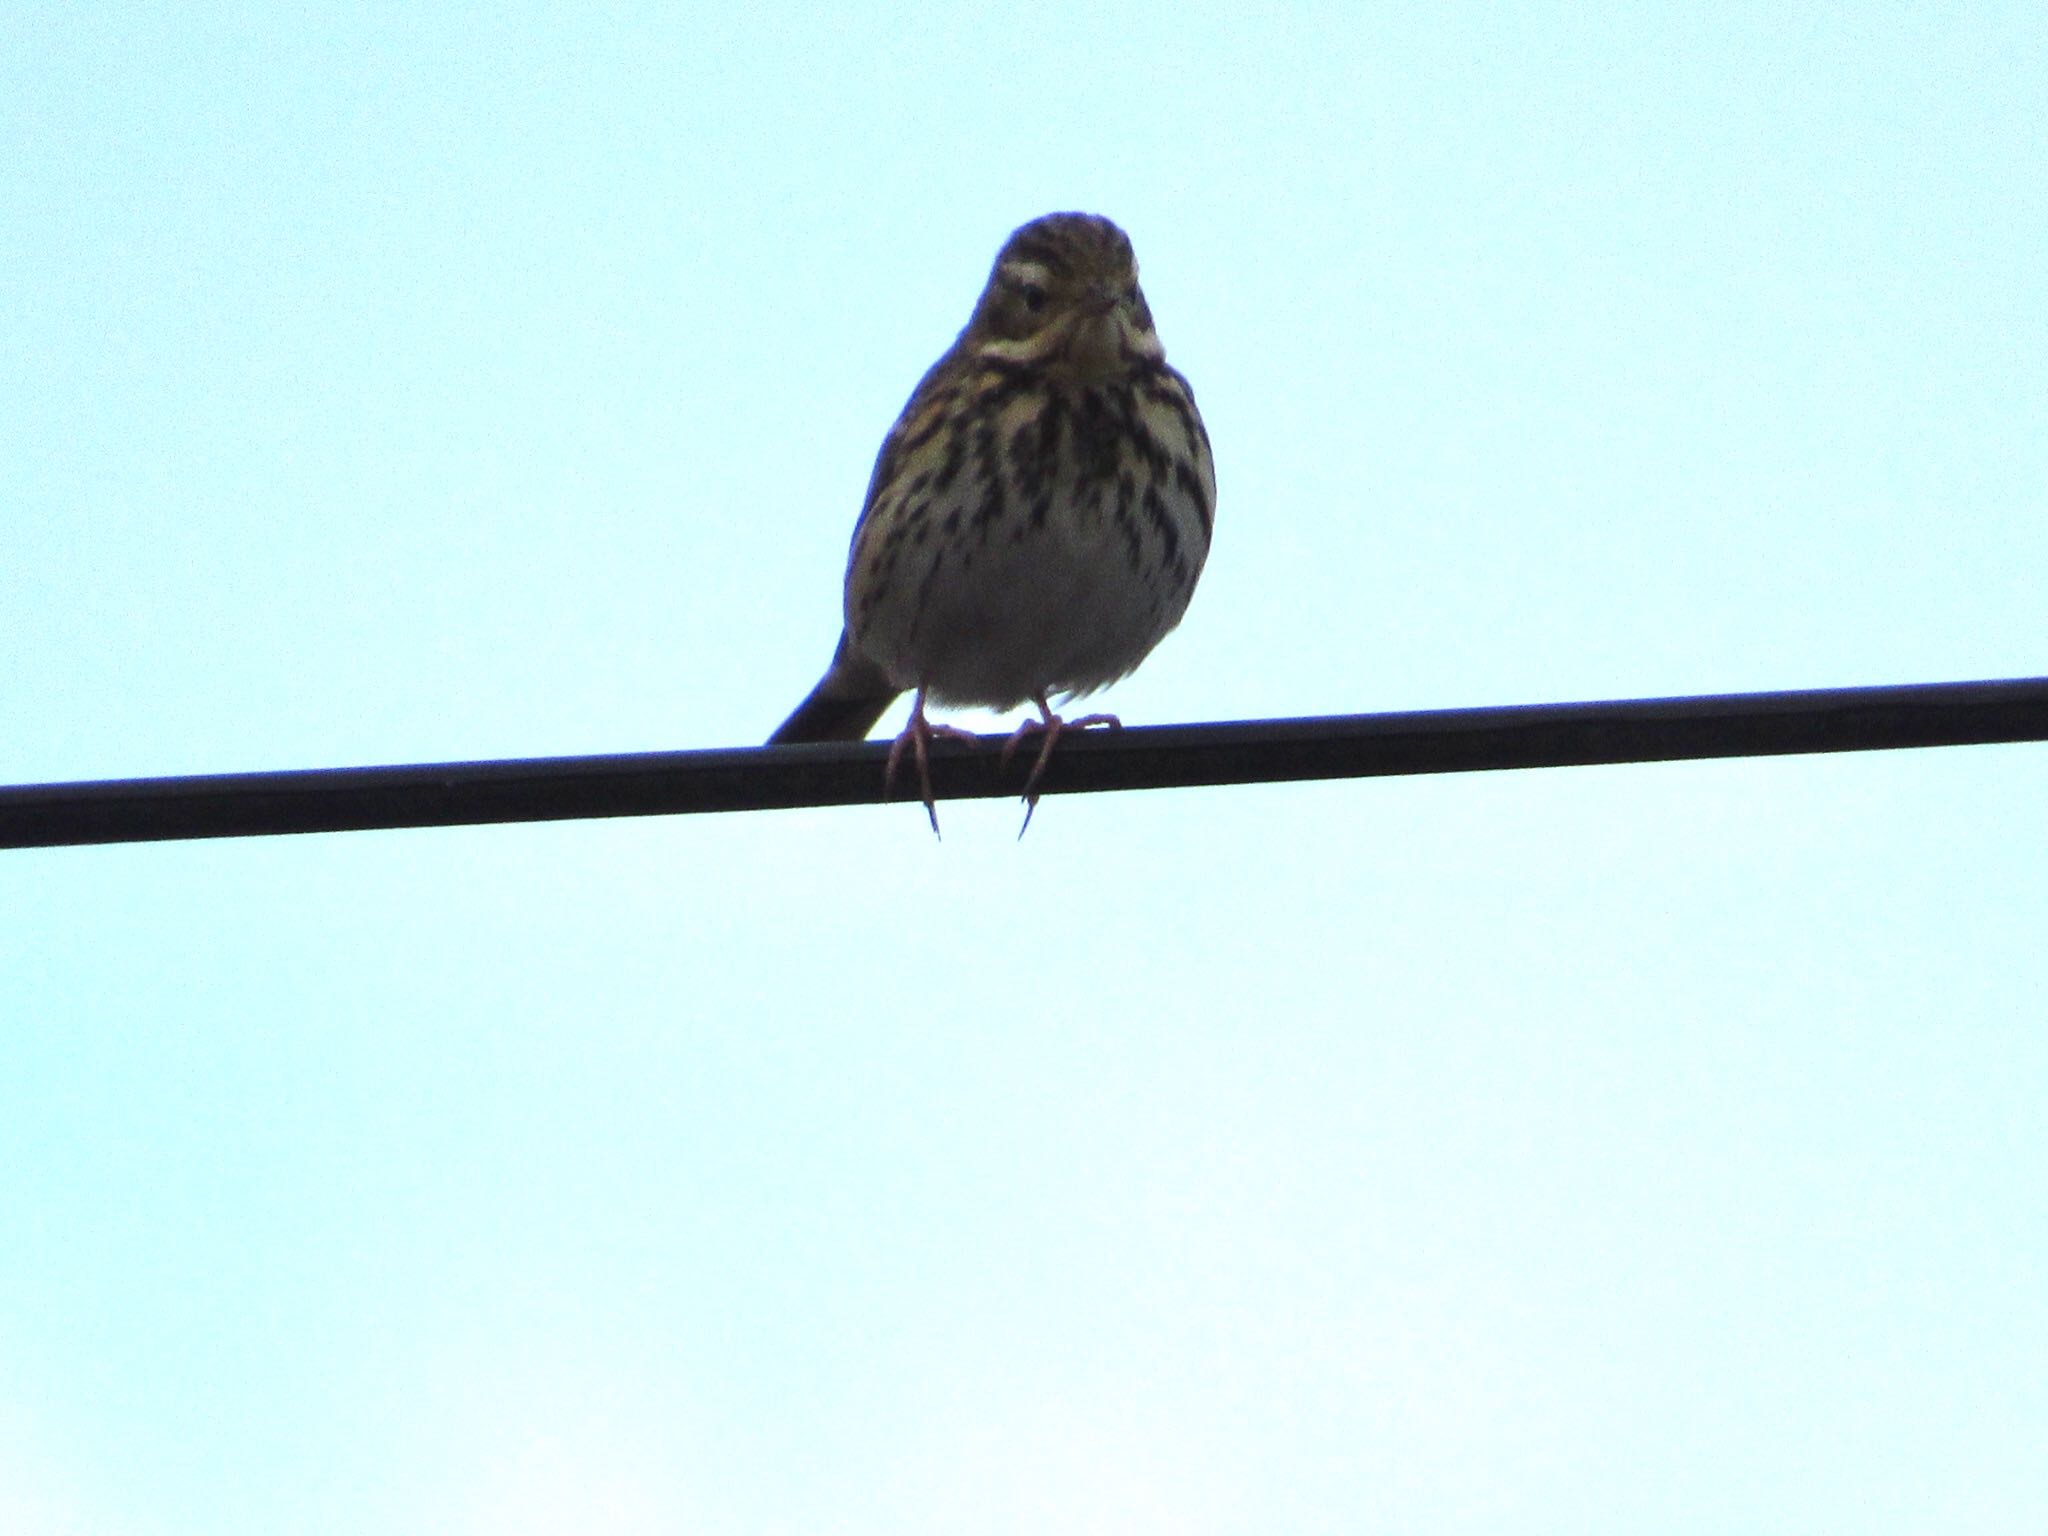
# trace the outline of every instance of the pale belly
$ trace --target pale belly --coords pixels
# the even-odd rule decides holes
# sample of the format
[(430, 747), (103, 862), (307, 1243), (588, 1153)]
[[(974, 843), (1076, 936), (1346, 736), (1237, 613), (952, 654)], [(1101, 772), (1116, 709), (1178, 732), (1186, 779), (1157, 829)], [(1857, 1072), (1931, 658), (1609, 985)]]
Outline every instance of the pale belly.
[(1193, 500), (1164, 491), (1131, 494), (1119, 516), (1117, 487), (1111, 483), (1068, 493), (1065, 504), (1035, 526), (1023, 508), (979, 531), (969, 523), (913, 552), (895, 600), (878, 605), (853, 638), (903, 688), (923, 687), (940, 703), (1007, 709), (1041, 695), (1084, 695), (1132, 671), (1181, 619), (1204, 553), (1200, 513)]

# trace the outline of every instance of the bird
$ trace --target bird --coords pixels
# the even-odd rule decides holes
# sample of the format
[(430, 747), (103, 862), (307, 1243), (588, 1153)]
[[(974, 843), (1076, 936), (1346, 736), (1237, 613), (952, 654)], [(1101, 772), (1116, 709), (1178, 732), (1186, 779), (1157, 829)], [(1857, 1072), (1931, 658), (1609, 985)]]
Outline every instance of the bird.
[(1121, 723), (1106, 713), (1063, 721), (1049, 700), (1083, 698), (1129, 674), (1182, 619), (1209, 552), (1216, 495), (1210, 440), (1187, 379), (1165, 361), (1128, 234), (1103, 215), (1061, 211), (1030, 220), (1009, 234), (963, 330), (917, 384), (880, 447), (851, 542), (844, 581), (843, 630), (825, 676), (771, 737), (769, 745), (864, 739), (894, 699), (914, 690), (913, 708), (887, 759), (886, 787), (907, 750), (917, 765), (923, 806), (939, 832), (926, 755), (934, 737), (978, 738), (929, 718), (928, 705), (1037, 710), (1006, 741), (1004, 761), (1032, 734), (1044, 737), (1024, 792), (1028, 830), (1041, 776), (1062, 731)]

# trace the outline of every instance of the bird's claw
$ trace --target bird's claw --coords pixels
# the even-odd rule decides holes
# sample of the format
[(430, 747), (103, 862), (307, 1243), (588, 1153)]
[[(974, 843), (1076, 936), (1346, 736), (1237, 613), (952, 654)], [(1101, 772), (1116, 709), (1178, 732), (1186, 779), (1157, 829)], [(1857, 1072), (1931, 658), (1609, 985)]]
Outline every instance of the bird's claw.
[(1032, 700), (1041, 714), (1038, 719), (1026, 719), (1011, 734), (1001, 750), (1000, 761), (1006, 767), (1023, 741), (1033, 733), (1043, 733), (1044, 740), (1021, 793), (1028, 809), (1018, 835), (1020, 840), (1028, 828), (1040, 797), (1037, 787), (1050, 760), (1055, 744), (1063, 732), (1094, 727), (1121, 728), (1121, 720), (1113, 714), (1097, 713), (1066, 721), (1051, 710), (1045, 697), (1041, 695)]
[(917, 769), (919, 797), (925, 808), (935, 837), (940, 834), (929, 770), (929, 742), (936, 737), (968, 741), (978, 740), (975, 734), (960, 728), (930, 721), (926, 714), (924, 693), (920, 689), (909, 720), (892, 744), (885, 767), (884, 792), (885, 798), (892, 787), (906, 746), (910, 748)]

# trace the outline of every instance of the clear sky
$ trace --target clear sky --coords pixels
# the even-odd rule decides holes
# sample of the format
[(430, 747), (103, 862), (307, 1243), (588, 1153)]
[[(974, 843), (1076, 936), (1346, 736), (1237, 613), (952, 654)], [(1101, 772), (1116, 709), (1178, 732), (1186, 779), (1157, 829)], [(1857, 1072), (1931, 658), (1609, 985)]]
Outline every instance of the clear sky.
[[(2048, 1521), (2048, 747), (1051, 799), (1021, 844), (1010, 803), (948, 806), (940, 844), (911, 807), (0, 854), (0, 1530), (12, 1535), (302, 1532), (2038, 1532)], [(881, 432), (965, 315), (1006, 232), (1049, 209), (1104, 211), (1131, 231), (1168, 354), (1193, 380), (1217, 448), (1218, 537), (1186, 623), (1105, 705), (1140, 723), (2048, 673), (2048, 10), (2019, 4), (812, 7), (13, 6), (0, 46), (0, 783), (756, 743), (816, 679), (835, 640), (846, 543)]]

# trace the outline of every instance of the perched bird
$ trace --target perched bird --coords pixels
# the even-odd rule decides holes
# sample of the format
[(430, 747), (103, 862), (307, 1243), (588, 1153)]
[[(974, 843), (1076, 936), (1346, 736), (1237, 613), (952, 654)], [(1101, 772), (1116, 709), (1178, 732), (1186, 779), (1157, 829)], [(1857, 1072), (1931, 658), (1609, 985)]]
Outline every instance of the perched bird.
[(917, 385), (882, 445), (853, 537), (845, 580), (844, 629), (829, 670), (769, 743), (862, 739), (901, 692), (915, 690), (914, 708), (888, 759), (890, 780), (906, 747), (917, 762), (924, 805), (938, 831), (926, 754), (932, 736), (970, 734), (928, 720), (927, 704), (1038, 709), (1009, 740), (1004, 757), (1033, 732), (1045, 737), (1024, 794), (1034, 808), (1037, 784), (1061, 730), (1116, 722), (1110, 715), (1063, 722), (1047, 700), (1088, 694), (1130, 673), (1182, 618), (1209, 550), (1215, 485), (1209, 440), (1186, 379), (1165, 362), (1126, 233), (1103, 216), (1057, 212), (1026, 223), (1007, 239), (965, 329)]

